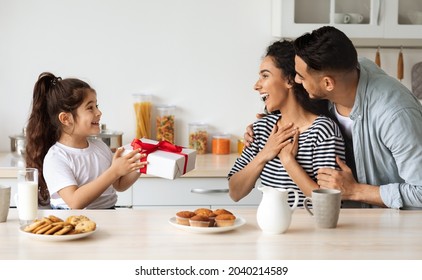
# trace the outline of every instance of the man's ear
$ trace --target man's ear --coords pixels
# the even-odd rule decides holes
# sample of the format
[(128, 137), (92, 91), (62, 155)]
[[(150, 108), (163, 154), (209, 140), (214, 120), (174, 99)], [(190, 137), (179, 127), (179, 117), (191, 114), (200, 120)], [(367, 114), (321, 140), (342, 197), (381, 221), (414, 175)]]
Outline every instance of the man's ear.
[(73, 117), (71, 113), (61, 112), (58, 117), (60, 122), (64, 125), (67, 126), (73, 125)]
[(328, 76), (324, 76), (323, 79), (323, 85), (326, 91), (332, 91), (334, 89), (335, 85), (335, 81), (332, 77)]

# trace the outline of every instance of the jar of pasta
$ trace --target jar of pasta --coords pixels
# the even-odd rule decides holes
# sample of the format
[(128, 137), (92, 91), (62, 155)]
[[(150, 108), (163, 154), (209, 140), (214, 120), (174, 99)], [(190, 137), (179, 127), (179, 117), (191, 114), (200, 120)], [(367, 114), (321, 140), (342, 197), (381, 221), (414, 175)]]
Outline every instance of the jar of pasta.
[(197, 154), (205, 154), (207, 151), (208, 134), (207, 130), (208, 128), (207, 124), (203, 123), (189, 123), (189, 148), (197, 150)]
[(218, 155), (225, 155), (230, 153), (230, 135), (228, 134), (218, 134), (220, 135), (215, 135), (213, 136), (212, 145), (212, 153)]
[(152, 100), (152, 95), (140, 93), (141, 94), (133, 94), (134, 100), (134, 107), (136, 119), (136, 138), (140, 139), (141, 138), (146, 138), (151, 139), (151, 128), (152, 120), (151, 122)]
[(163, 105), (161, 106), (157, 106), (156, 108), (157, 112), (156, 119), (156, 140), (161, 141), (167, 141), (173, 144), (174, 144), (174, 140), (175, 134), (174, 135), (175, 121), (175, 117), (174, 113), (175, 109), (175, 106), (169, 105)]

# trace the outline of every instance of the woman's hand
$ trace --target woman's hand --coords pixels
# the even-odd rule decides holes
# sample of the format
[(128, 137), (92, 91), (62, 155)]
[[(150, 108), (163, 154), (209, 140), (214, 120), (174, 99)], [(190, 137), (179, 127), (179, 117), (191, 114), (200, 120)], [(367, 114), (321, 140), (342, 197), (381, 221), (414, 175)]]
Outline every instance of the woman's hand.
[(299, 130), (295, 127), (292, 133), (294, 133), (292, 137), (293, 138), (290, 138), (288, 142), (289, 142), (285, 147), (281, 149), (280, 153), (278, 155), (283, 165), (285, 166), (291, 162), (293, 160), (295, 160), (298, 150), (298, 144)]
[[(297, 132), (297, 129), (293, 127), (293, 123), (288, 124), (283, 126), (278, 122), (273, 128), (271, 133), (263, 149), (259, 154), (264, 157), (266, 161), (268, 161), (274, 158), (282, 152), (286, 147), (292, 143), (292, 139)], [(297, 146), (297, 142), (295, 145)]]

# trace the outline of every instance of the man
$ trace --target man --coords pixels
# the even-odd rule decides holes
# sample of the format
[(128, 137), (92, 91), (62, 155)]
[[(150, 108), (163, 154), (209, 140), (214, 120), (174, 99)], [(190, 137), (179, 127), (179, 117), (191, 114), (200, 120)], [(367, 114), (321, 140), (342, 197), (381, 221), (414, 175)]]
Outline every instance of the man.
[[(342, 200), (354, 202), (350, 206), (368, 207), (368, 205), (403, 209), (422, 208), (422, 106), (407, 88), (394, 78), (389, 76), (372, 62), (366, 59), (358, 60), (356, 51), (350, 39), (341, 31), (333, 27), (326, 26), (306, 34), (294, 40), (295, 56), (296, 82), (301, 83), (308, 92), (311, 98), (330, 100), (330, 110), (338, 121), (347, 142), (347, 165), (337, 158), (340, 169), (320, 168), (316, 181), (321, 188), (330, 188), (342, 190)], [(245, 136), (246, 141), (250, 139), (247, 132)]]

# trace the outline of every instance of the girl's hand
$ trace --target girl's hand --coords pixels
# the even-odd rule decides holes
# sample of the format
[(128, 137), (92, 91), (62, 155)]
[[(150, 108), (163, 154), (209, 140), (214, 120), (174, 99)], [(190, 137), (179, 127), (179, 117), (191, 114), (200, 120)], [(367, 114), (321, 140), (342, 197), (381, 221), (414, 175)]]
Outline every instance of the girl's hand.
[(116, 151), (113, 157), (111, 168), (116, 172), (119, 177), (123, 176), (127, 174), (140, 169), (145, 166), (148, 162), (141, 162), (140, 159), (147, 156), (145, 155), (147, 154), (141, 154), (139, 149), (134, 150), (127, 154), (123, 156), (122, 155), (124, 151), (124, 147), (119, 147)]

